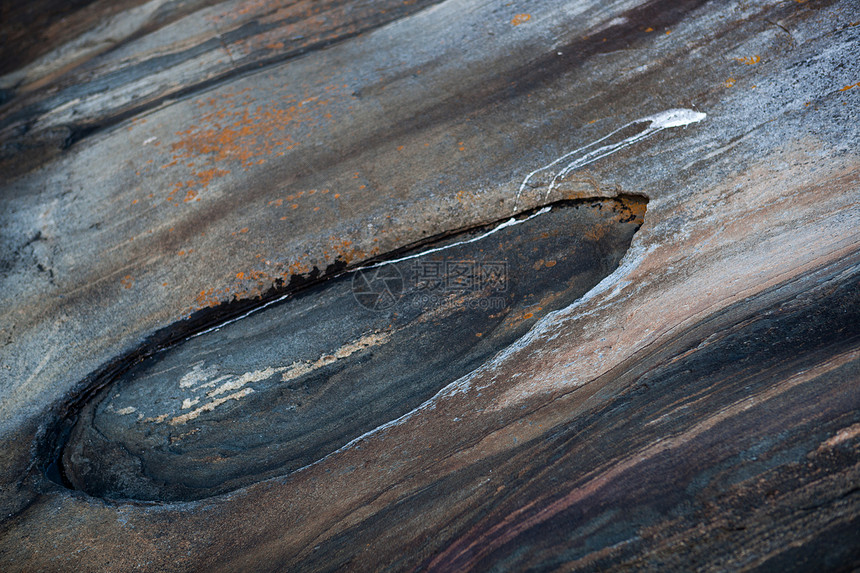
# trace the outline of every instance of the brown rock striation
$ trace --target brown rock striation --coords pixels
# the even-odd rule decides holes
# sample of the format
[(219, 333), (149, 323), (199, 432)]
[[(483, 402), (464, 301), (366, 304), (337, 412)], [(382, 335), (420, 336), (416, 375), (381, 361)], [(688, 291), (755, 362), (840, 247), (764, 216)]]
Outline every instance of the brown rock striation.
[[(737, 569), (850, 570), (860, 563), (860, 430), (858, 285), (860, 281), (860, 162), (857, 155), (860, 40), (856, 2), (547, 2), (512, 5), (491, 0), (408, 4), (345, 2), (91, 3), (66, 13), (67, 30), (53, 16), (30, 22), (19, 10), (0, 24), (5, 38), (22, 38), (21, 27), (37, 26), (44, 45), (25, 44), (4, 70), (0, 114), (0, 436), (0, 568), (5, 571), (102, 570), (299, 570)], [(46, 476), (59, 421), (97, 395), (105, 380), (148, 354), (290, 292), (452, 230), (477, 227), (558, 201), (611, 200), (631, 193), (649, 197), (648, 212), (617, 268), (587, 291), (543, 316), (402, 417), (399, 410), (359, 438), (299, 469), (194, 501), (108, 500), (57, 484)], [(215, 14), (238, 19), (212, 25)]]

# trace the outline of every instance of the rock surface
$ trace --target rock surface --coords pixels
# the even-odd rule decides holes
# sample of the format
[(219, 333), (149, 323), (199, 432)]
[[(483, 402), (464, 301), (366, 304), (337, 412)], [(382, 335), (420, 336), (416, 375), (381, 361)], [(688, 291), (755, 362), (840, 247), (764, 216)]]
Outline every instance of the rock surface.
[[(88, 1), (65, 4), (42, 0), (32, 8), (3, 8), (0, 92), (0, 424), (0, 569), (5, 571), (377, 569), (851, 569), (860, 565), (860, 189), (860, 6), (856, 1), (504, 2), (489, 0), (426, 2)], [(113, 501), (56, 483), (56, 447), (77, 409), (98, 406), (104, 383), (160, 348), (181, 349), (174, 343), (291, 292), (440, 234), (485, 225), (559, 201), (606, 201), (631, 194), (648, 197), (648, 213), (616, 270), (541, 317), (416, 404), (396, 400), (370, 417), (374, 428), (355, 441), (355, 427), (292, 473), (273, 470), (195, 501)], [(115, 409), (150, 406), (142, 394)]]
[(524, 335), (541, 317), (571, 304), (616, 269), (642, 219), (645, 201), (634, 196), (621, 199), (557, 204), (545, 210), (432, 242), (415, 252), (344, 274), (293, 294), (274, 305), (152, 355), (116, 377), (112, 374), (103, 383), (108, 385), (68, 422), (75, 421), (68, 444), (61, 444), (59, 470), (69, 485), (99, 497), (168, 501), (199, 499), (308, 466), (371, 430), (411, 412), (443, 388), (473, 370)]

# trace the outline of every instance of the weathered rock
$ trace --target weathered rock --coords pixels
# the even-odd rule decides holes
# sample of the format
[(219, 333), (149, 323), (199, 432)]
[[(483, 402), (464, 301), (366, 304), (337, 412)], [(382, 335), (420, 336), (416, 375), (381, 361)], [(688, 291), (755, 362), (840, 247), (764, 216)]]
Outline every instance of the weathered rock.
[[(852, 569), (860, 564), (860, 416), (857, 297), (860, 250), (860, 160), (857, 153), (860, 44), (857, 1), (758, 2), (508, 2), (449, 0), (404, 6), (389, 15), (373, 12), (377, 3), (325, 3), (330, 19), (279, 20), (279, 14), (324, 4), (239, 2), (250, 22), (271, 19), (285, 33), (279, 53), (231, 44), (205, 26), (208, 13), (237, 13), (233, 3), (98, 3), (66, 15), (69, 27), (42, 48), (26, 47), (4, 73), (0, 172), (0, 427), (4, 448), (0, 463), (0, 569), (9, 570), (523, 569)], [(579, 298), (542, 317), (518, 339), (395, 421), (400, 410), (358, 439), (297, 469), (195, 501), (111, 501), (59, 485), (44, 474), (65, 419), (82, 404), (97, 408), (102, 384), (137, 359), (177, 341), (302, 286), (454, 229), (484, 225), (561, 200), (610, 199), (633, 192), (650, 198), (644, 221), (617, 269)], [(110, 11), (109, 28), (99, 29), (89, 9)], [(47, 69), (28, 65), (53, 50)], [(158, 65), (160, 54), (179, 63), (174, 69)], [(252, 44), (257, 28), (237, 24)], [(79, 51), (101, 33), (95, 52)]]
[(72, 486), (96, 496), (168, 501), (203, 498), (270, 477), (290, 473), (319, 460), (367, 432), (409, 413), (449, 384), (467, 374), (521, 337), (541, 318), (576, 301), (617, 267), (643, 217), (644, 200), (631, 196), (620, 200), (578, 202), (531, 214), (514, 225), (512, 219), (492, 227), (460, 233), (393, 260), (338, 276), (242, 319), (184, 341), (133, 366), (86, 404), (62, 454), (62, 473)]

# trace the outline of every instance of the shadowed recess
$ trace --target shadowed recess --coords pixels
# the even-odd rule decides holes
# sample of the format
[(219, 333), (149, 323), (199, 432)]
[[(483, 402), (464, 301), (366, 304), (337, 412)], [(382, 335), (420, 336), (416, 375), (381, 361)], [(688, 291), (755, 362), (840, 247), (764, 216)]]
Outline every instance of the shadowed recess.
[(613, 199), (564, 202), (499, 223), (454, 234), (373, 266), (354, 270), (304, 290), (258, 312), (190, 338), (129, 367), (82, 408), (61, 455), (62, 474), (67, 484), (98, 497), (160, 501), (194, 500), (221, 493), (264, 479), (293, 472), (330, 454), (356, 438), (411, 411), (452, 382), (474, 370), (522, 336), (545, 314), (570, 305), (616, 269), (644, 218), (646, 199), (634, 195)]

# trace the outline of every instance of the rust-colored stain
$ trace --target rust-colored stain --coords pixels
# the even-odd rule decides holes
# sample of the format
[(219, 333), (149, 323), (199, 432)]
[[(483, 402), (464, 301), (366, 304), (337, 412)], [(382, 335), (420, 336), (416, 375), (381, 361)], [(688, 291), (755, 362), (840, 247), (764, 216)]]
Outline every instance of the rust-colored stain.
[[(356, 247), (351, 240), (331, 236), (328, 245), (322, 248), (322, 261), (311, 259), (312, 255), (308, 253), (301, 256), (297, 260), (277, 263), (264, 259), (259, 253), (255, 256), (266, 267), (230, 273), (230, 283), (218, 288), (201, 289), (195, 297), (192, 305), (181, 313), (186, 316), (196, 311), (209, 307), (213, 307), (229, 300), (249, 299), (260, 297), (275, 284), (288, 284), (293, 276), (308, 276), (320, 263), (329, 264), (338, 261), (348, 264), (365, 259), (379, 253), (376, 246), (369, 253)], [(242, 281), (240, 286), (236, 281)]]
[[(315, 269), (339, 261), (349, 265), (379, 254), (379, 246), (374, 246), (367, 251), (359, 248), (350, 239), (330, 235), (326, 244), (316, 254), (306, 253), (294, 260), (278, 261), (277, 255), (269, 255), (270, 260), (258, 253), (256, 257), (258, 268), (231, 271), (222, 287), (201, 290), (195, 298), (193, 306), (185, 310), (186, 315), (201, 309), (218, 305), (231, 299), (246, 299), (260, 297), (274, 285), (289, 284), (293, 276), (307, 276)], [(622, 199), (612, 208), (615, 221), (634, 221), (641, 226), (646, 210), (646, 201), (637, 199)], [(322, 195), (330, 193), (329, 189), (312, 189), (305, 191), (297, 191), (286, 196), (269, 200), (268, 205), (275, 208), (284, 206), (287, 202), (318, 194)], [(595, 228), (584, 238), (597, 240), (607, 231), (612, 223), (607, 221), (607, 228)], [(541, 261), (536, 269), (555, 266), (558, 262), (554, 260)], [(231, 235), (249, 233), (249, 228), (245, 227)], [(461, 191), (457, 194), (461, 200), (471, 193)], [(603, 209), (602, 205), (593, 205), (593, 209)], [(293, 203), (289, 206), (296, 209), (299, 204)], [(334, 197), (339, 198), (340, 194), (335, 192)], [(354, 179), (361, 175), (355, 172)]]
[[(328, 189), (316, 190), (318, 189), (311, 189), (307, 191), (300, 191), (287, 195), (284, 197), (273, 199), (268, 202), (268, 206), (275, 207), (279, 207), (283, 206), (285, 202), (289, 203), (289, 207), (292, 209), (299, 209), (299, 200), (303, 197), (309, 197), (315, 195), (316, 193), (327, 194), (331, 191)], [(314, 211), (319, 210), (319, 207), (315, 207)], [(285, 221), (285, 216), (280, 219)]]
[(620, 221), (628, 220), (632, 219), (636, 224), (641, 225), (643, 224), (645, 215), (647, 210), (647, 202), (643, 200), (632, 201), (630, 200), (620, 200), (620, 208), (618, 209), (616, 218)]
[(847, 91), (856, 87), (856, 88), (860, 88), (860, 82), (857, 82), (857, 83), (850, 85), (845, 86), (839, 89), (841, 90), (838, 91), (843, 91), (841, 92)]
[(754, 65), (759, 63), (761, 59), (759, 55), (752, 55), (754, 56), (738, 57), (734, 59), (740, 63), (748, 65)]
[(588, 230), (583, 236), (587, 239), (596, 242), (601, 240), (605, 235), (609, 229), (603, 225), (596, 225)]
[(197, 122), (187, 129), (176, 132), (177, 140), (170, 144), (171, 159), (160, 167), (167, 170), (182, 165), (189, 171), (190, 177), (174, 182), (166, 199), (173, 202), (177, 192), (184, 191), (182, 202), (200, 201), (200, 194), (212, 181), (230, 174), (233, 170), (239, 168), (245, 171), (263, 164), (269, 159), (283, 155), (298, 144), (294, 137), (295, 130), (303, 125), (314, 125), (334, 117), (324, 108), (341, 96), (344, 85), (337, 84), (324, 87), (319, 94), (306, 93), (301, 96), (293, 94), (257, 102), (251, 94), (251, 88), (204, 99), (197, 104), (202, 113)]
[(531, 19), (531, 15), (526, 13), (518, 14), (512, 19), (511, 24), (517, 26), (529, 21)]

